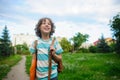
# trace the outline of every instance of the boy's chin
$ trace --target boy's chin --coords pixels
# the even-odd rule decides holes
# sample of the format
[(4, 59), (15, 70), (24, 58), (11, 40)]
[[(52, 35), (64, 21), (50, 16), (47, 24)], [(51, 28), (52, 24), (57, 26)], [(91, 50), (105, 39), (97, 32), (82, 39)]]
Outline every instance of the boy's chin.
[(50, 32), (44, 32), (44, 34), (50, 34)]

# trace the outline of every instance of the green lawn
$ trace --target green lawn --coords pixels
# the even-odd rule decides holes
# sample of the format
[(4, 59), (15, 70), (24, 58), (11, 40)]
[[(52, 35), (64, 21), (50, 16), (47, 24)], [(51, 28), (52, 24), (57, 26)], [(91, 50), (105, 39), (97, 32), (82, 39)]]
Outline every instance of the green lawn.
[(2, 80), (3, 76), (4, 78), (10, 70), (12, 66), (16, 64), (16, 63), (22, 59), (23, 58), (19, 55), (13, 55), (15, 56), (5, 57), (0, 57), (0, 80)]
[[(61, 74), (60, 72), (59, 75), (58, 80), (120, 80), (120, 56), (116, 54), (108, 53), (110, 54), (104, 54), (100, 53), (94, 54), (88, 53), (80, 54), (82, 53), (78, 54), (79, 53), (73, 54), (72, 54), (67, 53), (63, 54), (63, 60), (64, 70)], [(31, 56), (27, 56), (27, 71), (29, 75), (29, 70), (31, 61), (29, 60), (31, 60)]]

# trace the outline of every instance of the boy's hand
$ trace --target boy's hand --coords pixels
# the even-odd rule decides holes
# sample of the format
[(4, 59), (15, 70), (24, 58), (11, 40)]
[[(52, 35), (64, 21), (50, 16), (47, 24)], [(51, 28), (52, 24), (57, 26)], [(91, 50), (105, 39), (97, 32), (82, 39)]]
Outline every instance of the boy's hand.
[(56, 50), (55, 50), (54, 46), (50, 46), (50, 51), (52, 51), (52, 56), (54, 54)]
[(60, 55), (55, 54), (56, 52), (56, 48), (55, 50), (54, 46), (50, 46), (50, 49), (52, 57), (55, 62), (58, 62), (62, 60), (62, 56)]

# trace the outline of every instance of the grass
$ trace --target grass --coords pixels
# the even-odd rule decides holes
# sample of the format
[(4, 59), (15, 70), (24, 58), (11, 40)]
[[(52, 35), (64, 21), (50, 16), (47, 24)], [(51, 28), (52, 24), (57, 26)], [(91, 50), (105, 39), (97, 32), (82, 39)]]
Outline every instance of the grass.
[(27, 56), (26, 57), (26, 61), (25, 66), (26, 64), (26, 70), (27, 74), (29, 74), (31, 63), (32, 57), (33, 56), (29, 55)]
[[(80, 53), (79, 55), (78, 53), (74, 54), (73, 54), (66, 53), (62, 55), (63, 57), (63, 61), (64, 69), (62, 73), (59, 73), (58, 80), (120, 80), (120, 57), (119, 55), (110, 53), (108, 54), (97, 53), (97, 54), (86, 53), (82, 54)], [(33, 58), (29, 55), (28, 57), (27, 55), (27, 62), (26, 62), (27, 68), (27, 72), (29, 75), (29, 70), (31, 63), (31, 58)]]
[(16, 64), (16, 63), (22, 59), (23, 58), (19, 55), (13, 55), (15, 56), (5, 57), (0, 57), (0, 80), (2, 80), (3, 76), (4, 78), (10, 70), (12, 66)]

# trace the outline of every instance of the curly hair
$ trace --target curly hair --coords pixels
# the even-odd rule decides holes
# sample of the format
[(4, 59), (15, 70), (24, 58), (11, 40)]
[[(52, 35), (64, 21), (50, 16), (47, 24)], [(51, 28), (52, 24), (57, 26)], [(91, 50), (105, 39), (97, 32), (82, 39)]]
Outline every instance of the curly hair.
[(41, 18), (36, 25), (35, 30), (36, 35), (41, 38), (42, 37), (41, 32), (39, 27), (40, 27), (43, 21), (49, 20), (51, 24), (51, 31), (49, 37), (51, 37), (51, 34), (52, 36), (55, 31), (55, 26), (51, 19), (46, 17), (43, 18)]

